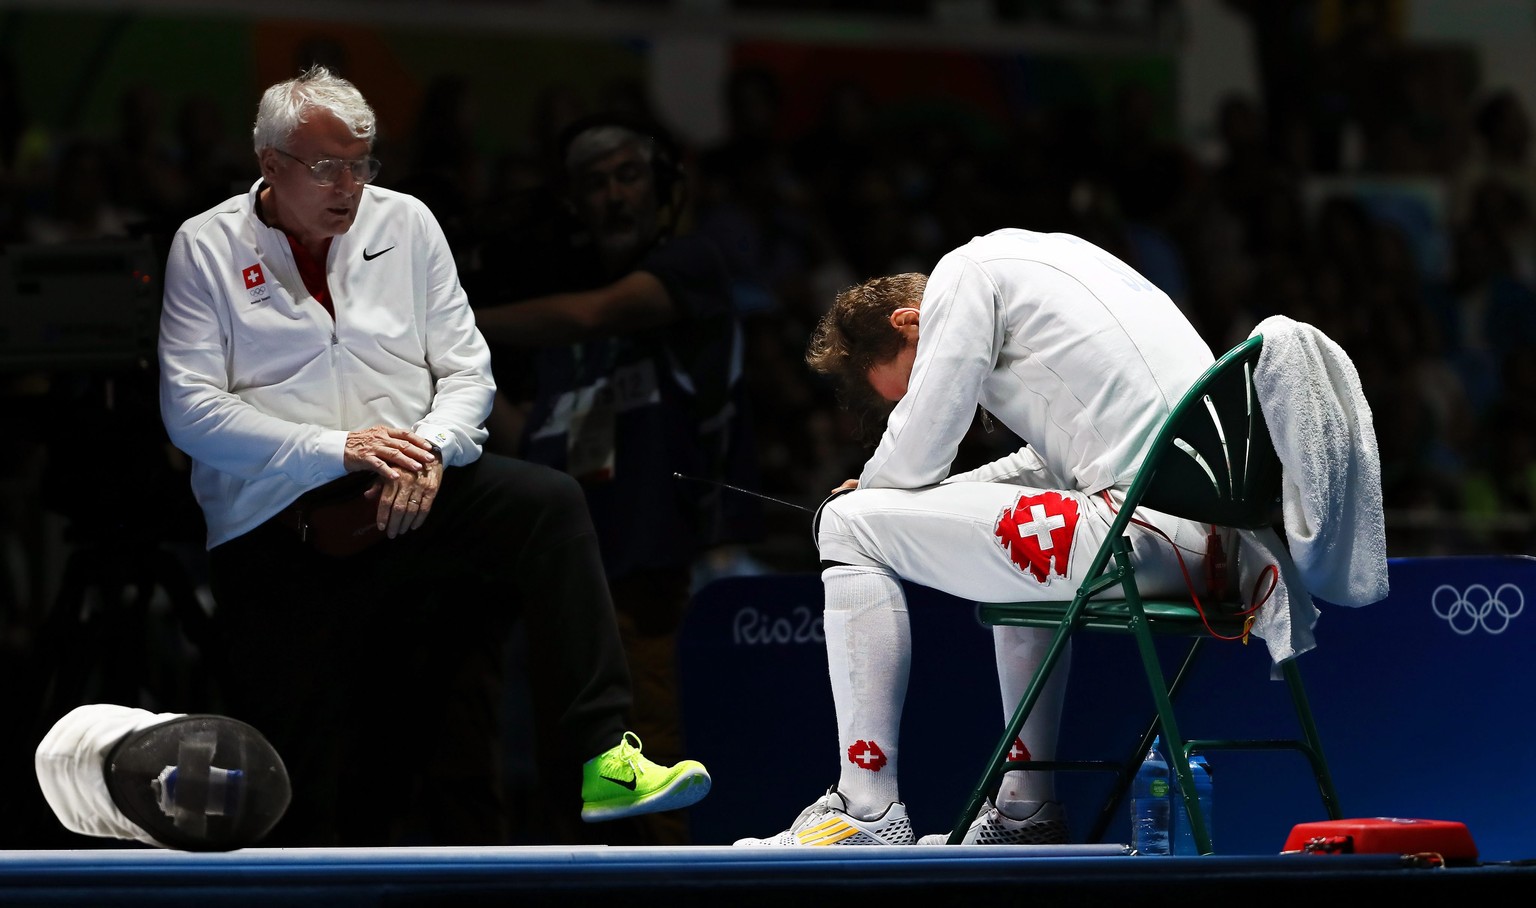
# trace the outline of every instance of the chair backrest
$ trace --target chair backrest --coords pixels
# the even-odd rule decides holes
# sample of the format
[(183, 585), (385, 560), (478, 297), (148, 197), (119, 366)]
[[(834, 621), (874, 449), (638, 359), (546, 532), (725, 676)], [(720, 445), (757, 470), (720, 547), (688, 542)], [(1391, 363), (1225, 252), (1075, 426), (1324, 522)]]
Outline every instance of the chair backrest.
[(1253, 336), (1226, 353), (1197, 380), (1165, 420), (1126, 498), (1127, 510), (1142, 505), (1173, 515), (1227, 527), (1250, 529), (1271, 526), (1280, 492), (1281, 467), (1254, 389), (1253, 379), (1262, 346), (1262, 336)]

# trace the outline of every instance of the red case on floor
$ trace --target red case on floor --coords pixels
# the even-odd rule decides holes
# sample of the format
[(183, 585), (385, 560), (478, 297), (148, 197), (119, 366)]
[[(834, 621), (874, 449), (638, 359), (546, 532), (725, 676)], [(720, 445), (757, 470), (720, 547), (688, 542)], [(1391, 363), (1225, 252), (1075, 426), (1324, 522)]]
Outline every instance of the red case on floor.
[(1377, 817), (1305, 823), (1294, 826), (1285, 845), (1284, 852), (1383, 854), (1438, 854), (1448, 863), (1475, 863), (1477, 859), (1476, 847), (1466, 826), (1460, 822), (1439, 820)]

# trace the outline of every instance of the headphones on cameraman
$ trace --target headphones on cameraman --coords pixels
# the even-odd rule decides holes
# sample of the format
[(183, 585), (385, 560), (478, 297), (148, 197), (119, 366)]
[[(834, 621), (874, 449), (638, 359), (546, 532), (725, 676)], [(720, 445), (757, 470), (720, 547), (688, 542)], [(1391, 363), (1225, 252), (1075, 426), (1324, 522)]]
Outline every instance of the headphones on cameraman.
[(570, 179), (567, 160), (571, 147), (580, 136), (594, 129), (609, 127), (618, 128), (633, 134), (638, 138), (651, 140), (653, 150), (650, 163), (654, 188), (659, 207), (677, 218), (683, 205), (686, 182), (678, 147), (670, 135), (657, 124), (644, 117), (619, 111), (584, 116), (575, 120), (562, 129), (555, 146), (557, 158), (553, 163), (561, 185), (567, 185)]

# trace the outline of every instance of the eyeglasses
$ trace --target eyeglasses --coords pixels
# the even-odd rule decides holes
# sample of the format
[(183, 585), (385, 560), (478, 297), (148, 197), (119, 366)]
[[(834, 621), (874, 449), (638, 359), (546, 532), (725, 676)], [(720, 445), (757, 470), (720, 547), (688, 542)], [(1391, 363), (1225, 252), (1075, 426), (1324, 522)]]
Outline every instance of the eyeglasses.
[(324, 159), (310, 163), (280, 148), (275, 148), (278, 152), (302, 164), (308, 168), (315, 183), (320, 186), (331, 186), (338, 180), (344, 170), (349, 170), (354, 181), (359, 184), (367, 184), (376, 178), (381, 168), (381, 163), (376, 159), (370, 158), (347, 160)]

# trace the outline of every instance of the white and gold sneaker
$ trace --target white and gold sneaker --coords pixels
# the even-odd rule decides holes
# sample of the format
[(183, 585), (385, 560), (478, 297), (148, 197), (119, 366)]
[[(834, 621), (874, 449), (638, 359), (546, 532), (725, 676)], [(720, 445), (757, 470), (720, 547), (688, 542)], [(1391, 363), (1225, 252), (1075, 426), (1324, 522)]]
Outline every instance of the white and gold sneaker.
[(846, 801), (833, 786), (824, 796), (802, 811), (790, 828), (770, 838), (742, 838), (734, 845), (807, 846), (857, 845), (910, 845), (915, 843), (915, 834), (902, 802), (892, 802), (880, 816), (870, 819), (860, 819), (848, 814)]

